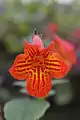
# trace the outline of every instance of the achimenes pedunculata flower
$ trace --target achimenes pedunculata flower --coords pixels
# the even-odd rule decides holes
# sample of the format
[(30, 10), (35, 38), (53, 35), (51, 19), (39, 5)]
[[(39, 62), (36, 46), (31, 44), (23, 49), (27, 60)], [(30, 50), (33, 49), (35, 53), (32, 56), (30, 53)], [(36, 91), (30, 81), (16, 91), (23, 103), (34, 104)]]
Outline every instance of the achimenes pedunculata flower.
[(10, 74), (16, 79), (18, 80), (22, 80), (26, 79), (27, 85), (26, 83), (26, 88), (28, 92), (30, 95), (35, 97), (40, 98), (47, 96), (52, 87), (52, 78), (57, 78), (55, 79), (63, 78), (68, 72), (71, 68), (72, 67), (72, 63), (67, 60), (66, 60), (63, 58), (61, 56), (54, 48), (54, 41), (52, 41), (52, 42), (48, 47), (44, 48), (42, 41), (38, 35), (39, 34), (35, 34), (33, 37), (33, 42), (34, 43), (30, 44), (26, 42), (28, 41), (24, 40), (24, 54), (19, 54), (14, 61), (14, 62), (10, 69), (9, 70)]

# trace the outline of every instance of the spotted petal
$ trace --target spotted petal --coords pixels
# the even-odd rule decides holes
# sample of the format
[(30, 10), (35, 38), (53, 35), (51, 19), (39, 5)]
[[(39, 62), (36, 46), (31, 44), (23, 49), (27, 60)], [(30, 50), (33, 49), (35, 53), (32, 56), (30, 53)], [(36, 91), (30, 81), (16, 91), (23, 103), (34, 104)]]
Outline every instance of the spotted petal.
[(63, 60), (59, 53), (55, 52), (51, 53), (49, 56), (48, 54), (48, 58), (47, 56), (45, 60), (46, 70), (51, 71), (54, 78), (58, 79), (62, 78), (67, 74), (71, 67), (71, 64), (66, 61)]
[(54, 51), (55, 51), (54, 45), (54, 41), (52, 41), (48, 47), (41, 50), (43, 51), (40, 51), (40, 54), (45, 58)]
[(26, 42), (28, 41), (24, 40), (24, 53), (27, 57), (32, 58), (33, 58), (35, 54), (39, 54), (39, 50), (41, 48), (37, 45), (33, 45)]
[(23, 54), (21, 54), (17, 56), (13, 64), (9, 70), (10, 74), (16, 79), (20, 80), (24, 80), (27, 76), (28, 74), (28, 70), (32, 69), (31, 68), (31, 62), (28, 61), (26, 56)]
[(40, 98), (47, 96), (47, 95), (51, 89), (52, 87), (52, 81), (51, 83), (52, 78), (49, 72), (42, 70), (40, 67), (35, 69), (31, 71), (30, 72), (31, 76), (27, 78), (27, 84), (26, 88), (28, 92), (30, 95), (35, 97)]

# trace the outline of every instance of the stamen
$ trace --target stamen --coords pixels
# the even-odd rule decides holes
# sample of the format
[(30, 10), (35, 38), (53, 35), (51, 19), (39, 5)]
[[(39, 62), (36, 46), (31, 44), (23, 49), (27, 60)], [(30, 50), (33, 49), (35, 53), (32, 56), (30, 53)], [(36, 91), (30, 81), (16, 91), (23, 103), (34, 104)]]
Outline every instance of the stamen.
[(36, 36), (37, 32), (36, 29), (35, 27), (34, 33)]

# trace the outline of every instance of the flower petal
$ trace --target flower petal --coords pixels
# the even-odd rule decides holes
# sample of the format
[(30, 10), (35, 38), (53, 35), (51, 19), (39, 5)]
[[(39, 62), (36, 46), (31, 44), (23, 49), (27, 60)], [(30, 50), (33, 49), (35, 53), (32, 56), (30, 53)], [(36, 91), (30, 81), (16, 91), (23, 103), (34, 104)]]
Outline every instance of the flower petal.
[(48, 47), (41, 50), (40, 53), (44, 58), (48, 56), (48, 55), (54, 51), (55, 51), (54, 45), (54, 41), (52, 41), (50, 45)]
[(27, 57), (23, 54), (21, 54), (17, 56), (13, 64), (9, 70), (10, 74), (16, 79), (20, 80), (24, 80), (27, 76), (28, 70), (31, 69), (31, 63), (27, 61)]
[(34, 57), (34, 55), (39, 53), (39, 51), (40, 47), (37, 45), (33, 45), (26, 42), (28, 41), (24, 40), (24, 53), (27, 57), (32, 58)]
[(37, 34), (33, 36), (33, 43), (32, 44), (40, 46), (40, 48), (44, 48), (43, 42), (42, 41), (38, 34)]
[(59, 53), (55, 52), (51, 53), (53, 54), (48, 55), (48, 56), (45, 60), (46, 70), (50, 71), (51, 72), (52, 72), (53, 77), (57, 79), (63, 78), (68, 72), (70, 69), (72, 65), (72, 64), (68, 62), (63, 60), (60, 55)]
[(47, 96), (47, 95), (51, 89), (52, 87), (52, 78), (49, 72), (45, 71), (40, 68), (37, 68), (32, 71), (30, 71), (31, 75), (31, 76), (27, 78), (27, 84), (26, 88), (28, 92), (30, 95), (35, 97), (40, 98)]
[(54, 37), (54, 41), (57, 52), (59, 52), (62, 57), (67, 60), (68, 60), (73, 64), (77, 63), (76, 62), (76, 56), (74, 48), (71, 44), (66, 41), (61, 39), (60, 37), (56, 36)]

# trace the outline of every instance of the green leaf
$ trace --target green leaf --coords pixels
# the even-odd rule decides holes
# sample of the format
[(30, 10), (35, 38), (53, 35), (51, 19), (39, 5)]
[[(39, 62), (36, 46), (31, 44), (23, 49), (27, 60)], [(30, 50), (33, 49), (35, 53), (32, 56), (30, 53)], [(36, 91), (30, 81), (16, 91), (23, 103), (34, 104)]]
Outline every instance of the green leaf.
[(56, 95), (56, 90), (51, 90), (48, 95), (48, 97), (51, 96)]
[(0, 100), (1, 102), (5, 102), (11, 99), (12, 96), (9, 91), (3, 88), (0, 88)]
[(64, 105), (70, 103), (70, 102), (73, 98), (74, 96), (72, 87), (70, 82), (66, 83), (58, 84), (55, 86), (56, 90), (56, 96), (54, 96), (55, 100), (55, 102), (59, 105)]
[(22, 88), (20, 91), (21, 93), (28, 94), (28, 93), (26, 89), (27, 88)]
[(13, 84), (13, 86), (20, 86), (24, 88), (26, 87), (26, 81), (20, 81), (16, 82), (16, 80)]
[(69, 80), (67, 79), (53, 79), (52, 82), (53, 87), (54, 86), (58, 84), (69, 83)]
[(8, 120), (36, 120), (42, 117), (44, 114), (47, 108), (48, 109), (50, 106), (51, 105), (47, 102), (43, 100), (36, 100), (38, 99), (32, 100), (28, 98), (23, 98), (25, 99), (15, 99), (7, 103), (4, 107), (4, 117)]

